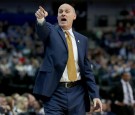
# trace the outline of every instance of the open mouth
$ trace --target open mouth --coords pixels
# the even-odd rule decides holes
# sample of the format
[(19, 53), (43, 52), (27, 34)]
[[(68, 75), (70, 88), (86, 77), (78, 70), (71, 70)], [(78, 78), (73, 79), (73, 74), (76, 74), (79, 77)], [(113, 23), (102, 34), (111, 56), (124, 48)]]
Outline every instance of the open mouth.
[(66, 18), (62, 18), (61, 21), (64, 22), (68, 20)]

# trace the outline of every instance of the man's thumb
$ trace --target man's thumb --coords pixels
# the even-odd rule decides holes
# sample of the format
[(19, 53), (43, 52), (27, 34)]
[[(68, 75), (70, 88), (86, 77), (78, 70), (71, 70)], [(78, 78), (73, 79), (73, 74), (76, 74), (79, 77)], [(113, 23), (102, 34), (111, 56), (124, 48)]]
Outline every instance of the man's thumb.
[(93, 100), (93, 106), (96, 107), (96, 100)]

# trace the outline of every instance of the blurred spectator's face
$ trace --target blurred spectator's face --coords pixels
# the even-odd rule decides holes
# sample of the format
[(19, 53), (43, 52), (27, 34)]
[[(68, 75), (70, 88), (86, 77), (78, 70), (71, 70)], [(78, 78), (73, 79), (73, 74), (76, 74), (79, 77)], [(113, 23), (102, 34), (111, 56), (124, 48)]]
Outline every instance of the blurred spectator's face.
[(23, 102), (25, 109), (29, 108), (28, 107), (28, 99), (26, 98), (25, 97)]
[(131, 77), (130, 73), (125, 73), (122, 75), (122, 79), (127, 82), (130, 81)]
[(38, 101), (35, 101), (33, 104), (35, 110), (39, 111), (41, 108), (41, 107)]
[(121, 21), (119, 24), (119, 27), (123, 27), (123, 23)]
[(29, 95), (28, 99), (29, 97), (28, 102), (29, 100), (29, 106), (33, 106), (33, 105), (36, 100), (34, 96), (30, 94)]
[(5, 97), (0, 97), (0, 105), (7, 105), (7, 102)]
[(60, 6), (58, 10), (58, 17), (57, 17), (59, 25), (63, 28), (61, 29), (67, 30), (71, 28), (72, 28), (72, 24), (73, 22), (76, 18), (76, 14), (74, 8), (68, 4), (64, 4)]

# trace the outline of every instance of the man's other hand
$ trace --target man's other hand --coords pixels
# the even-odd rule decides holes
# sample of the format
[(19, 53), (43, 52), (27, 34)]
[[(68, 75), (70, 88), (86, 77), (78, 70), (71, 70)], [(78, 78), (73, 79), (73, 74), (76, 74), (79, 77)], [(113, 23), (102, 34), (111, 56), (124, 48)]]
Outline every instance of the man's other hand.
[(98, 98), (94, 98), (93, 101), (93, 112), (102, 112), (102, 103), (100, 99)]

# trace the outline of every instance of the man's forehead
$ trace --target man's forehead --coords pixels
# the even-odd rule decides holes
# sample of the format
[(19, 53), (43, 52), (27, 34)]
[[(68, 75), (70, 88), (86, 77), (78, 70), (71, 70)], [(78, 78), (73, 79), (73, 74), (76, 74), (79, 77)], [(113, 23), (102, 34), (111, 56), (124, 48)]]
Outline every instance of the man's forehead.
[(67, 4), (62, 4), (59, 8), (59, 10), (64, 9), (69, 9), (73, 10), (74, 9), (71, 5)]

